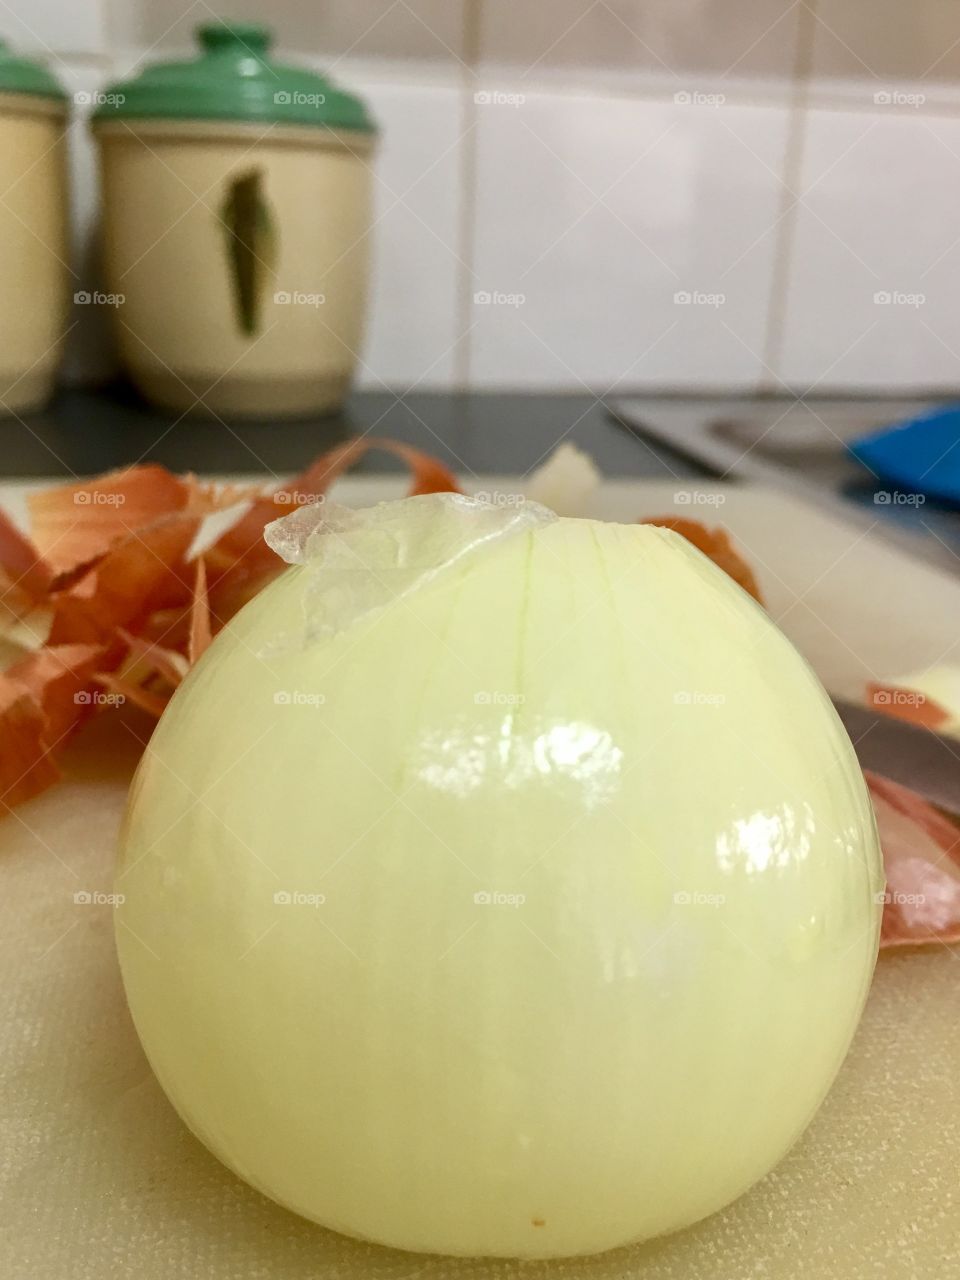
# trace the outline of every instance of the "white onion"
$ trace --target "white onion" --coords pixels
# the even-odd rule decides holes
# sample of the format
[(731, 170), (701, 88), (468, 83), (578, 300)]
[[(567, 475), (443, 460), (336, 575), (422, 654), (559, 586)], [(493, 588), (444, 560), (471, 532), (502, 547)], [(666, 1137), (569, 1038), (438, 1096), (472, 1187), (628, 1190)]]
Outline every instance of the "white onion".
[(718, 1209), (768, 1171), (803, 1130), (835, 1075), (859, 1017), (876, 954), (882, 875), (871, 808), (851, 746), (815, 677), (760, 608), (679, 536), (659, 528), (552, 519), (536, 509), (496, 512), (463, 498), (431, 497), (382, 506), (324, 532), (313, 513), (284, 520), (271, 536), (298, 564), (241, 612), (190, 675), (157, 728), (132, 789), (119, 873), (118, 946), (129, 1003), (155, 1073), (186, 1123), (229, 1167), (281, 1203), (333, 1229), (403, 1248), (446, 1253), (534, 1257), (592, 1252), (678, 1228)]

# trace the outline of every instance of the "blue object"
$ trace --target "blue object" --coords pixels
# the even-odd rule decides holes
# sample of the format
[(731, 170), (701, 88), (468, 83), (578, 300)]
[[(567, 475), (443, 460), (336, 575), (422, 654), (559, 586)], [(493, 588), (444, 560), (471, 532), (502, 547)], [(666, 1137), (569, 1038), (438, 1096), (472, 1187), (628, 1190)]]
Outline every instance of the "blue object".
[(889, 502), (899, 490), (920, 493), (960, 507), (960, 404), (936, 408), (906, 422), (859, 437), (848, 444), (849, 452), (892, 488), (886, 497)]

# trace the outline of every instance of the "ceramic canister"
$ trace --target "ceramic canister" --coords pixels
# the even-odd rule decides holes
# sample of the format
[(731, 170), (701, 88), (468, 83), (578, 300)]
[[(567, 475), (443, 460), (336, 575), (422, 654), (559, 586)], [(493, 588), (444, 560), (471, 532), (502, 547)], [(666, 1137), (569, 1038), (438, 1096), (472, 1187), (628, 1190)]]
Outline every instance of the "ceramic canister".
[(108, 289), (124, 302), (114, 310), (121, 355), (133, 380), (150, 400), (182, 413), (268, 417), (328, 411), (340, 405), (350, 384), (362, 338), (369, 259), (371, 159), (376, 133), (363, 103), (314, 72), (282, 65), (269, 58), (270, 33), (260, 26), (219, 22), (199, 27), (200, 56), (193, 61), (152, 65), (132, 80), (112, 86), (92, 119), (100, 149), (104, 203), (104, 254)]
[(17, 56), (0, 40), (0, 415), (21, 414), (42, 406), (52, 392), (67, 323), (69, 265), (65, 127), (67, 111), (66, 96), (52, 74), (39, 63)]

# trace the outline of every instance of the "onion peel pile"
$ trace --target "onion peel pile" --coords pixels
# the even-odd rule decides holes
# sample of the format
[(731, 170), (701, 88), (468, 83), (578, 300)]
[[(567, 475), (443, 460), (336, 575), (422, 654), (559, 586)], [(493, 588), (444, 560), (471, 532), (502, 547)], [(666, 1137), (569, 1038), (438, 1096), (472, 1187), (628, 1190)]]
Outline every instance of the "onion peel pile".
[[(0, 675), (0, 809), (14, 807), (58, 780), (57, 749), (96, 709), (127, 701), (158, 717), (173, 691), (224, 623), (286, 566), (263, 541), (264, 525), (297, 506), (322, 499), (334, 481), (372, 447), (392, 452), (411, 469), (411, 495), (459, 490), (453, 474), (436, 459), (398, 441), (359, 437), (322, 454), (292, 481), (265, 493), (263, 484), (220, 485), (174, 474), (155, 464), (132, 466), (81, 483), (59, 485), (29, 495), (29, 538), (0, 511), (0, 636), (5, 660)], [(193, 550), (205, 520), (242, 504), (244, 508), (212, 544), (198, 554)]]
[[(318, 457), (292, 481), (266, 492), (261, 484), (222, 485), (172, 473), (157, 464), (131, 466), (90, 480), (41, 490), (29, 496), (29, 538), (0, 510), (0, 637), (6, 662), (0, 672), (0, 810), (11, 809), (61, 778), (55, 754), (68, 737), (96, 710), (126, 701), (159, 718), (173, 691), (225, 623), (287, 566), (263, 540), (265, 525), (296, 507), (321, 500), (336, 480), (372, 447), (392, 452), (411, 469), (410, 495), (461, 491), (453, 474), (436, 459), (399, 441), (365, 437), (352, 439)], [(868, 772), (888, 879), (881, 946), (960, 941), (960, 827), (914, 792)], [(686, 517), (658, 516), (641, 521), (679, 532), (761, 604), (763, 600), (755, 574), (723, 527), (710, 528)], [(893, 682), (868, 686), (869, 705), (934, 730), (951, 718), (935, 701), (908, 697)], [(193, 550), (205, 520), (243, 505), (243, 509), (201, 553)]]

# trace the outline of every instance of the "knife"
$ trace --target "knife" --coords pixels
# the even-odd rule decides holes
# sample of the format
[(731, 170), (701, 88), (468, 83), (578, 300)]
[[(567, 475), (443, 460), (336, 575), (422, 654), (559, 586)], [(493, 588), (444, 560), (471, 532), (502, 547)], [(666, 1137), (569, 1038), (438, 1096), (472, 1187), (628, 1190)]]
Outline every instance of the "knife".
[(954, 814), (960, 814), (960, 742), (931, 730), (835, 697), (834, 705), (851, 739), (861, 766), (912, 789), (932, 803)]

